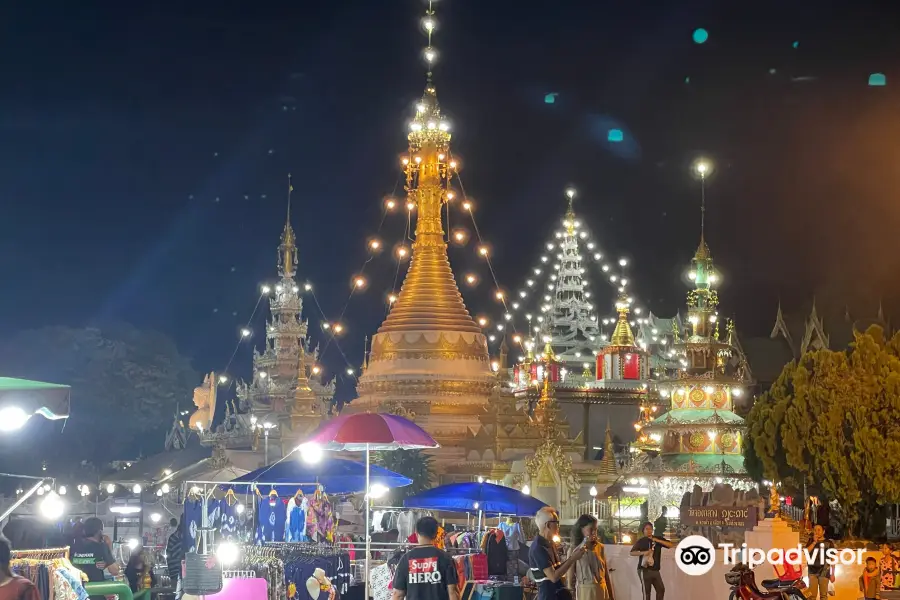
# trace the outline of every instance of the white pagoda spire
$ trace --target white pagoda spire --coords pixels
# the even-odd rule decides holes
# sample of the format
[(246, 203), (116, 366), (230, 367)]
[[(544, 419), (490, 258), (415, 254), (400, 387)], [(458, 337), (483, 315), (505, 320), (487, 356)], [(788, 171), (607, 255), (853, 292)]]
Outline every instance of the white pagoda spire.
[(575, 190), (569, 188), (566, 192), (568, 199), (568, 208), (563, 222), (564, 228), (557, 249), (557, 260), (547, 285), (548, 292), (552, 292), (552, 301), (543, 305), (550, 327), (553, 346), (562, 361), (582, 360), (575, 353), (592, 357), (592, 350), (598, 346), (596, 341), (600, 334), (595, 309), (589, 299), (590, 293), (587, 289), (580, 238), (587, 236), (575, 214), (573, 207)]

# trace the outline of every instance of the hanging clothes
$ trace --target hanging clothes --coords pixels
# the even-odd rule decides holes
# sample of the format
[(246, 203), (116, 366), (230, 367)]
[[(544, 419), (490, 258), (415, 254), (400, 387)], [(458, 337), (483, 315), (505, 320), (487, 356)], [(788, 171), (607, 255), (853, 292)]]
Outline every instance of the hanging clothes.
[(258, 506), (258, 531), (257, 540), (264, 542), (280, 542), (284, 541), (286, 515), (285, 504), (276, 496), (267, 496), (259, 499)]
[(220, 521), (218, 527), (222, 539), (234, 541), (238, 540), (238, 531), (240, 520), (237, 510), (237, 501), (229, 505), (229, 498), (227, 497), (220, 501)]
[(505, 576), (507, 572), (509, 553), (505, 535), (500, 529), (492, 529), (483, 537), (482, 547), (487, 557), (488, 576)]
[(199, 532), (202, 525), (202, 503), (200, 499), (187, 499), (184, 504), (183, 528), (184, 526), (183, 538), (184, 542), (183, 545), (185, 552), (196, 552), (199, 541)]
[(506, 537), (509, 551), (514, 553), (518, 553), (521, 545), (525, 544), (525, 540), (519, 523), (517, 522), (506, 521), (500, 524), (500, 528)]
[(398, 542), (402, 542), (414, 533), (415, 529), (415, 524), (417, 519), (415, 511), (408, 511), (403, 513), (398, 516), (396, 526), (398, 530)]
[(308, 503), (308, 499), (300, 494), (293, 496), (288, 502), (286, 510), (285, 531), (284, 539), (288, 542), (296, 542), (309, 541), (306, 534)]

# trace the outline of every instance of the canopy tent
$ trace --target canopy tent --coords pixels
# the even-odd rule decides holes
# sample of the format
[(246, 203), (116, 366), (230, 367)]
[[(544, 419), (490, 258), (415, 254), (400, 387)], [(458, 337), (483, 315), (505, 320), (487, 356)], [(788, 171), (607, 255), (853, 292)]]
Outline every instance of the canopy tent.
[(28, 417), (38, 414), (50, 420), (65, 419), (69, 417), (70, 394), (71, 386), (5, 377), (0, 377), (0, 410), (11, 408), (20, 408)]
[[(260, 493), (267, 494), (273, 489), (283, 488), (284, 493), (293, 494), (298, 487), (306, 493), (312, 493), (318, 485), (322, 485), (328, 494), (346, 494), (366, 491), (366, 465), (361, 463), (345, 459), (325, 457), (317, 463), (311, 464), (293, 457), (256, 470), (237, 478), (222, 486), (226, 490), (231, 489), (237, 493), (249, 493), (256, 484)], [(412, 480), (404, 476), (379, 466), (371, 466), (371, 481), (390, 488), (404, 487), (411, 484)]]
[(404, 506), (411, 508), (464, 512), (477, 512), (492, 513), (516, 516), (533, 516), (547, 504), (517, 489), (488, 483), (466, 482), (444, 485), (426, 490), (404, 500)]

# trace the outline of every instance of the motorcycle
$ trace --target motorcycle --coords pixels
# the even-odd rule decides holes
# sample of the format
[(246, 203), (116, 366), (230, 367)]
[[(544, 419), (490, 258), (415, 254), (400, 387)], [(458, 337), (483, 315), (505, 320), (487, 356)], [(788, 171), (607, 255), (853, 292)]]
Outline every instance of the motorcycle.
[(746, 564), (738, 564), (730, 571), (725, 574), (726, 583), (731, 586), (730, 600), (806, 600), (803, 590), (806, 586), (802, 578), (789, 581), (784, 581), (777, 579), (764, 580), (761, 582), (766, 591), (761, 591), (756, 583), (754, 573)]

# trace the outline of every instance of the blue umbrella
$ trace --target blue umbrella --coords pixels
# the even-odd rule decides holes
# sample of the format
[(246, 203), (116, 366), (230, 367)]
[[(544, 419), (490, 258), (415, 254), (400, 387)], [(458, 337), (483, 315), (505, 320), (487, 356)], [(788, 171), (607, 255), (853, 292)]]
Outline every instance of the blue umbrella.
[[(358, 462), (337, 458), (324, 458), (314, 465), (292, 457), (256, 470), (237, 478), (221, 487), (226, 490), (230, 489), (238, 493), (250, 493), (253, 483), (257, 484), (260, 492), (265, 495), (274, 487), (276, 491), (284, 495), (293, 495), (299, 487), (305, 494), (313, 493), (318, 485), (323, 486), (326, 492), (332, 494), (346, 494), (366, 491), (366, 465)], [(381, 467), (372, 465), (371, 470), (371, 483), (378, 484), (391, 488), (403, 487), (412, 484), (411, 479)]]
[(466, 512), (482, 511), (486, 513), (499, 513), (517, 516), (534, 516), (539, 510), (547, 505), (541, 501), (516, 489), (487, 483), (467, 482), (444, 485), (427, 490), (405, 499), (404, 505), (409, 508)]

